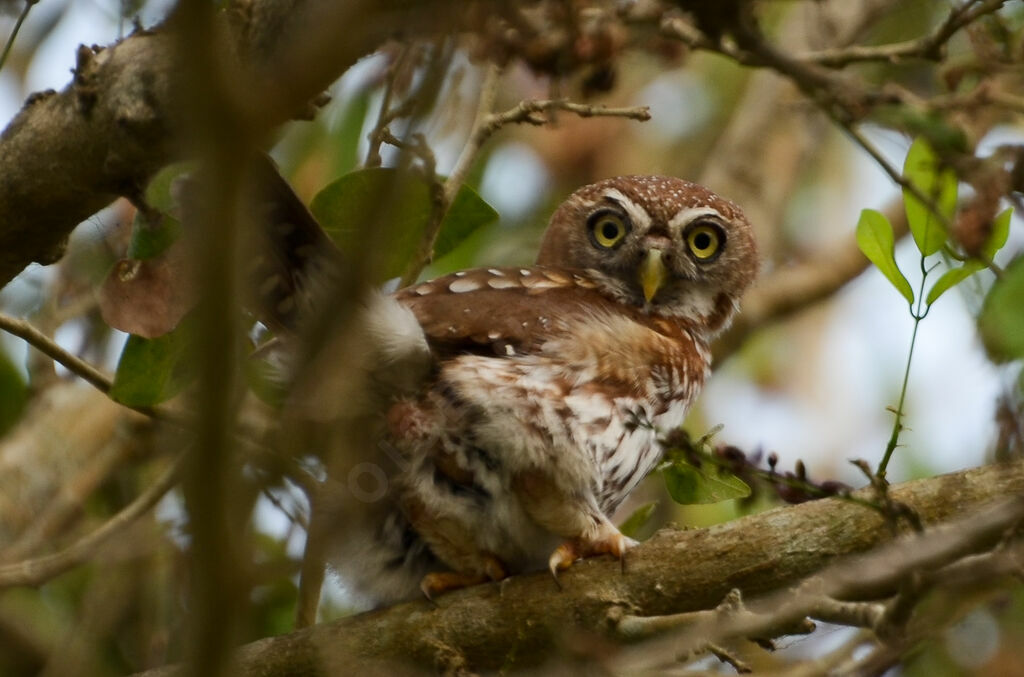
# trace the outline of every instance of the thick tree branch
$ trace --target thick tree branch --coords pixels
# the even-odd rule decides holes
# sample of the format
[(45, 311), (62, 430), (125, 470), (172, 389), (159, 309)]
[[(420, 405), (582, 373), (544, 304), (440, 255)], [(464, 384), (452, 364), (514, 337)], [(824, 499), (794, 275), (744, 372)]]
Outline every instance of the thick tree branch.
[[(529, 665), (550, 656), (573, 633), (613, 633), (615, 618), (625, 608), (632, 616), (657, 616), (713, 608), (735, 587), (750, 598), (789, 586), (831, 565), (839, 556), (865, 552), (892, 539), (890, 531), (878, 513), (840, 500), (828, 499), (777, 509), (707, 529), (660, 532), (628, 555), (624, 574), (618, 562), (603, 558), (581, 562), (562, 575), (560, 591), (546, 574), (527, 575), (446, 595), (434, 605), (419, 600), (248, 644), (238, 652), (235, 674), (264, 676), (329, 674), (331, 666), (344, 665), (351, 670), (380, 668), (395, 662), (410, 662), (433, 669), (456, 660), (473, 669), (484, 670)], [(998, 499), (1017, 496), (1024, 492), (1024, 462), (1017, 461), (893, 486), (892, 497), (911, 506), (929, 526), (978, 512)], [(881, 573), (869, 593), (891, 594)], [(173, 667), (146, 673), (150, 677), (178, 674)], [(857, 581), (840, 580), (846, 591), (855, 590)], [(932, 563), (932, 550), (922, 553), (922, 563)], [(987, 545), (996, 529), (986, 530)]]

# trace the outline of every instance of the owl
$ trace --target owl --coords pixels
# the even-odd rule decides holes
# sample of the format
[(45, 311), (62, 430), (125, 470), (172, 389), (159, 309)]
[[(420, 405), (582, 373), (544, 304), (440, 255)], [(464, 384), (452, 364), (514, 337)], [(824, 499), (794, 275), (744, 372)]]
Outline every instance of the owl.
[[(758, 267), (751, 226), (737, 206), (701, 186), (677, 178), (658, 176), (620, 176), (589, 185), (573, 193), (553, 214), (534, 266), (468, 269), (402, 289), (391, 295), (373, 294), (357, 318), (365, 326), (363, 348), (344, 352), (358, 356), (364, 378), (324, 391), (324, 370), (314, 365), (317, 387), (306, 402), (363, 402), (349, 437), (363, 447), (360, 465), (378, 475), (378, 491), (326, 490), (318, 521), (337, 531), (327, 557), (350, 592), (380, 605), (503, 578), (512, 574), (546, 567), (556, 574), (578, 559), (603, 554), (620, 557), (635, 544), (610, 521), (616, 509), (660, 460), (659, 432), (680, 426), (710, 372), (710, 342), (729, 322)], [(356, 398), (351, 383), (374, 389), (374, 398)]]

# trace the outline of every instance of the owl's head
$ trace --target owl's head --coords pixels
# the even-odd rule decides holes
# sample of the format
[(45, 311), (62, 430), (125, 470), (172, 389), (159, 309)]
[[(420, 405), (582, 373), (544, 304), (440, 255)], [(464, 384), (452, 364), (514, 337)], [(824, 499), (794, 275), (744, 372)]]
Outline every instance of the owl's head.
[(540, 249), (538, 265), (585, 270), (607, 296), (648, 313), (686, 320), (713, 335), (725, 327), (736, 309), (739, 300), (756, 275), (758, 265), (756, 248), (751, 227), (739, 207), (701, 186), (681, 179), (661, 176), (627, 176), (608, 179), (576, 190), (554, 213)]

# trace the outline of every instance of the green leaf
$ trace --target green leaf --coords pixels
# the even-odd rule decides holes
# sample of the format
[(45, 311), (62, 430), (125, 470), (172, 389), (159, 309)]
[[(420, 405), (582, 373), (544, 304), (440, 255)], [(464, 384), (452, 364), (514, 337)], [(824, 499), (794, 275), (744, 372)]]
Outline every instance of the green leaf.
[(995, 217), (992, 226), (992, 231), (988, 240), (982, 248), (982, 255), (989, 260), (993, 259), (998, 251), (1004, 246), (1008, 238), (1013, 208), (1007, 208)]
[(686, 505), (714, 503), (726, 500), (747, 497), (751, 492), (750, 488), (743, 480), (729, 472), (710, 463), (697, 467), (683, 460), (676, 460), (662, 470), (668, 491), (675, 502)]
[[(903, 173), (905, 179), (917, 188), (921, 194), (933, 200), (940, 213), (947, 221), (952, 218), (956, 208), (958, 182), (955, 174), (951, 169), (941, 167), (938, 157), (924, 137), (918, 137), (911, 146), (905, 161)], [(923, 255), (927, 256), (939, 251), (948, 238), (942, 220), (936, 217), (932, 210), (909, 190), (904, 188), (903, 193), (908, 224), (916, 244)]]
[(194, 371), (190, 368), (192, 324), (187, 317), (173, 331), (153, 339), (130, 335), (122, 352), (109, 396), (114, 400), (131, 407), (153, 406), (172, 397), (181, 391), (194, 377)]
[(166, 166), (155, 175), (147, 185), (144, 197), (147, 204), (162, 216), (158, 222), (149, 221), (141, 212), (137, 212), (133, 221), (132, 236), (126, 257), (139, 260), (153, 258), (164, 252), (181, 235), (181, 225), (178, 219), (179, 209), (171, 189), (177, 179), (193, 171), (197, 164), (193, 162), (181, 162)]
[(182, 231), (181, 225), (178, 220), (165, 214), (161, 214), (160, 222), (153, 223), (144, 218), (140, 213), (136, 213), (132, 230), (132, 235), (127, 254), (127, 258), (140, 260), (154, 258), (167, 250), (179, 237)]
[(147, 204), (155, 209), (165, 213), (178, 214), (178, 205), (172, 193), (172, 187), (178, 178), (192, 172), (196, 169), (197, 163), (193, 162), (180, 162), (165, 166), (151, 178), (147, 185), (144, 197)]
[(929, 291), (926, 298), (926, 302), (929, 306), (935, 302), (939, 297), (951, 288), (975, 273), (985, 268), (985, 264), (979, 261), (973, 260), (965, 262), (963, 266), (947, 270), (936, 282)]
[(477, 192), (464, 184), (453, 200), (451, 207), (443, 222), (435, 244), (435, 258), (439, 259), (456, 248), (470, 235), (477, 229), (494, 221), (499, 217), (497, 211), (481, 198)]
[(985, 299), (979, 319), (979, 328), (984, 345), (992, 358), (998, 360), (1010, 360), (1024, 357), (1024, 257), (1019, 257), (1007, 267), (1002, 278), (995, 283)]
[(619, 529), (622, 534), (631, 538), (635, 537), (638, 532), (649, 520), (658, 504), (656, 501), (644, 504), (631, 513), (629, 517), (619, 525)]
[(893, 230), (887, 218), (877, 210), (865, 209), (861, 213), (856, 230), (857, 244), (866, 257), (877, 267), (911, 305), (914, 300), (914, 293), (909, 283), (896, 264), (894, 250), (895, 246)]
[(17, 422), (28, 400), (28, 390), (27, 385), (21, 373), (5, 352), (0, 349), (0, 434), (4, 433)]
[[(399, 276), (404, 272), (417, 250), (431, 216), (432, 203), (429, 184), (418, 175), (389, 168), (370, 168), (349, 173), (328, 185), (313, 199), (310, 210), (342, 250), (354, 256), (361, 255), (357, 250), (361, 235), (368, 228), (383, 229), (389, 239), (387, 251), (379, 253), (377, 279), (384, 280)], [(462, 186), (441, 224), (434, 252), (435, 258), (440, 258), (453, 249), (474, 231), (498, 218), (497, 212), (469, 187)]]

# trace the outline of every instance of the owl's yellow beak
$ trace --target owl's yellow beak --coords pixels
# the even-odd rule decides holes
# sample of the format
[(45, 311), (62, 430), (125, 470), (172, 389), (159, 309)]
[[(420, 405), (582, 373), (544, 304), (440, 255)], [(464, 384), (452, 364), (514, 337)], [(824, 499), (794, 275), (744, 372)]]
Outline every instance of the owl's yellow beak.
[(645, 300), (649, 303), (655, 295), (664, 282), (666, 277), (666, 269), (662, 260), (663, 251), (659, 249), (649, 249), (642, 263), (640, 270), (640, 278)]

